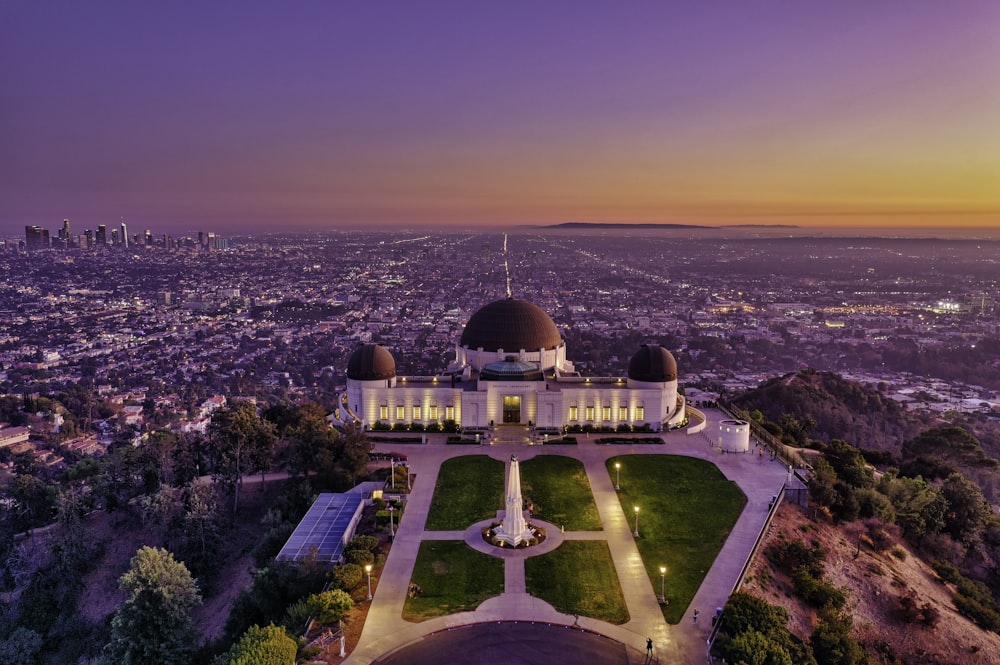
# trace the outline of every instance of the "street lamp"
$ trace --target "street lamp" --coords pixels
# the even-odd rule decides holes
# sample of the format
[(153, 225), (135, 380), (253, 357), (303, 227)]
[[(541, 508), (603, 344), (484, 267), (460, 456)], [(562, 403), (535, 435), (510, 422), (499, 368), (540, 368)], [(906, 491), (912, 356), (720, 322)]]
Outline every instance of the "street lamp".
[(394, 458), (390, 460), (391, 470), (391, 486), (394, 491), (395, 487), (395, 460)]
[(616, 473), (616, 477), (615, 490), (618, 491), (620, 490), (620, 470), (621, 466), (620, 462), (615, 462)]
[(390, 539), (394, 538), (395, 533), (394, 532), (393, 515), (394, 509), (394, 505), (390, 504), (386, 507), (390, 517)]
[(639, 510), (639, 506), (634, 506), (635, 518), (635, 529), (633, 534), (637, 539), (639, 536), (638, 524)]
[(665, 604), (666, 602), (664, 590), (665, 580), (666, 566), (660, 566), (661, 582), (661, 586), (660, 603)]
[(365, 564), (365, 571), (367, 575), (367, 580), (368, 588), (366, 600), (372, 600), (371, 581), (371, 576), (372, 564)]

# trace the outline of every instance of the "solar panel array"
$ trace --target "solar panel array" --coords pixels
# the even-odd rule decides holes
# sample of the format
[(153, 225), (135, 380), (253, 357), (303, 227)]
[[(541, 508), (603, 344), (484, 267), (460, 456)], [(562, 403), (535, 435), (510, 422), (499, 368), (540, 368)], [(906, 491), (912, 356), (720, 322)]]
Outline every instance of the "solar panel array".
[(317, 560), (330, 563), (339, 562), (343, 549), (345, 535), (364, 500), (362, 493), (341, 494), (337, 493), (323, 493), (317, 498), (277, 556), (277, 560), (285, 560), (300, 561), (308, 558), (315, 548)]

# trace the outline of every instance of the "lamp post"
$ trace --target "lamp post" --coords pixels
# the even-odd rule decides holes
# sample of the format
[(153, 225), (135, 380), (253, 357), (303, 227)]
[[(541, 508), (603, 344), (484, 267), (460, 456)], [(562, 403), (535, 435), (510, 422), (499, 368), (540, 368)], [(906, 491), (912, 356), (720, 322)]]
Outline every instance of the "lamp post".
[(371, 581), (371, 576), (372, 564), (365, 564), (365, 571), (367, 575), (367, 582), (368, 588), (366, 600), (372, 600)]
[(391, 468), (391, 486), (394, 491), (395, 488), (395, 472), (394, 474), (395, 466), (395, 460), (391, 458), (390, 462)]
[(639, 537), (638, 522), (639, 510), (639, 506), (634, 506), (635, 518), (635, 529), (633, 535), (637, 538)]
[(395, 509), (391, 503), (386, 507), (390, 517), (390, 539), (393, 539), (395, 534), (394, 531), (393, 514)]
[(661, 582), (661, 586), (660, 603), (665, 604), (666, 602), (664, 588), (665, 584), (665, 580), (666, 566), (660, 566)]
[(618, 491), (620, 490), (620, 470), (621, 466), (620, 462), (616, 462), (615, 465), (616, 473), (616, 477), (615, 490)]

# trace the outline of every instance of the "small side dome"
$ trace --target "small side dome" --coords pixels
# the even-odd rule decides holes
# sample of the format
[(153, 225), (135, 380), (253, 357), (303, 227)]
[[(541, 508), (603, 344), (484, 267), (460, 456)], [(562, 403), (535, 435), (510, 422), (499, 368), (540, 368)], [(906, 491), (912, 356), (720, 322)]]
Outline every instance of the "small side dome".
[(648, 345), (644, 344), (630, 359), (628, 370), (628, 378), (632, 380), (654, 383), (673, 381), (677, 379), (677, 366), (675, 358), (668, 350), (658, 345)]
[(365, 381), (374, 380), (386, 380), (396, 377), (395, 360), (387, 349), (375, 343), (367, 343), (355, 350), (349, 359), (347, 373), (349, 379)]

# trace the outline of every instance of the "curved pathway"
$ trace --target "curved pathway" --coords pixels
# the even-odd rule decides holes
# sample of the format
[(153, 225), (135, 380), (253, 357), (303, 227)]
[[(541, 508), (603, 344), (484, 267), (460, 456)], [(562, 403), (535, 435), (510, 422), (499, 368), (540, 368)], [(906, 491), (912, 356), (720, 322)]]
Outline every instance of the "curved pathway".
[[(345, 663), (349, 665), (368, 665), (427, 635), (453, 627), (504, 620), (535, 621), (578, 627), (616, 640), (626, 646), (631, 663), (645, 663), (646, 636), (653, 638), (655, 658), (662, 663), (705, 663), (707, 639), (713, 610), (725, 603), (765, 521), (770, 500), (781, 488), (788, 471), (779, 462), (749, 454), (720, 454), (702, 434), (688, 435), (685, 431), (662, 433), (665, 445), (598, 445), (582, 434), (576, 446), (528, 446), (520, 431), (516, 441), (506, 442), (500, 429), (490, 446), (445, 445), (443, 435), (432, 436), (429, 445), (375, 444), (376, 451), (405, 451), (415, 482), (389, 555), (379, 579), (372, 578), (374, 596), (359, 643)], [(423, 531), (441, 464), (451, 457), (481, 454), (506, 462), (514, 452), (522, 462), (540, 454), (564, 455), (580, 460), (585, 467), (604, 530), (599, 532), (568, 532), (559, 536), (566, 539), (607, 539), (631, 619), (622, 626), (558, 612), (547, 603), (526, 593), (524, 583), (524, 559), (532, 550), (497, 550), (505, 557), (505, 592), (482, 603), (477, 609), (413, 624), (402, 619), (402, 611), (420, 541), (478, 539), (478, 529), (440, 532)], [(745, 493), (748, 501), (681, 623), (672, 627), (664, 620), (653, 588), (633, 539), (628, 516), (622, 511), (616, 491), (604, 465), (608, 458), (631, 454), (673, 454), (710, 460)], [(711, 424), (725, 417), (716, 411), (706, 411)], [(696, 624), (689, 619), (695, 607), (705, 619)]]

